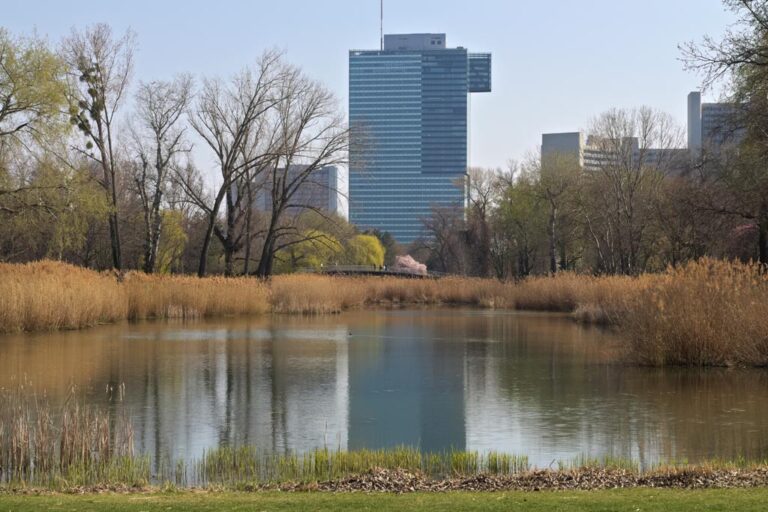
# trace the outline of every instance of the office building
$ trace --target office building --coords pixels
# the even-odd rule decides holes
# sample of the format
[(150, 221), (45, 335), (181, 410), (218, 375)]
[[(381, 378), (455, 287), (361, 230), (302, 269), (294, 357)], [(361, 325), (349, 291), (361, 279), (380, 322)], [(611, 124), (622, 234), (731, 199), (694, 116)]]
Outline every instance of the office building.
[(744, 130), (740, 127), (738, 118), (739, 112), (738, 105), (734, 103), (702, 103), (700, 91), (693, 91), (688, 96), (688, 147), (693, 155), (699, 155), (702, 150), (718, 153), (723, 147), (739, 143), (745, 136)]
[(701, 92), (691, 92), (687, 99), (687, 148), (641, 148), (639, 138), (628, 138), (619, 144), (614, 141), (606, 141), (594, 136), (588, 136), (581, 132), (550, 133), (542, 135), (541, 157), (555, 154), (573, 157), (585, 170), (598, 170), (616, 157), (616, 148), (620, 148), (619, 152), (637, 162), (642, 159), (642, 166), (662, 168), (672, 174), (684, 173), (690, 166), (691, 162), (700, 157), (703, 149), (711, 153), (716, 153), (726, 146), (739, 143), (744, 138), (744, 130), (739, 127), (738, 118), (739, 111), (737, 105), (730, 103), (701, 103)]
[(686, 170), (689, 159), (688, 149), (682, 148), (649, 148), (641, 147), (639, 137), (629, 137), (619, 140), (604, 139), (596, 136), (588, 136), (581, 132), (543, 134), (541, 150), (542, 159), (555, 155), (565, 158), (569, 158), (585, 170), (595, 171), (615, 163), (618, 159), (622, 159), (622, 163), (631, 167), (638, 167), (658, 169), (674, 174), (680, 174)]
[[(312, 172), (300, 185), (294, 194), (290, 202), (292, 206), (287, 211), (294, 214), (306, 210), (318, 210), (348, 219), (348, 172), (346, 168), (339, 166), (326, 166)], [(260, 211), (268, 212), (272, 210), (271, 183), (272, 178), (271, 173), (264, 172), (255, 199), (255, 208)], [(300, 174), (308, 168), (303, 165), (291, 165), (287, 174), (284, 168), (278, 169), (278, 175), (290, 183), (300, 178)]]
[(423, 220), (431, 215), (432, 207), (465, 208), (467, 193), (466, 181), (468, 161), (468, 93), (491, 91), (491, 54), (470, 54), (464, 47), (448, 48), (445, 34), (385, 35), (383, 50), (352, 50), (349, 55), (349, 113), (353, 144), (350, 151), (349, 196), (350, 221), (363, 229), (373, 228), (388, 232), (401, 244), (408, 244), (424, 235)]

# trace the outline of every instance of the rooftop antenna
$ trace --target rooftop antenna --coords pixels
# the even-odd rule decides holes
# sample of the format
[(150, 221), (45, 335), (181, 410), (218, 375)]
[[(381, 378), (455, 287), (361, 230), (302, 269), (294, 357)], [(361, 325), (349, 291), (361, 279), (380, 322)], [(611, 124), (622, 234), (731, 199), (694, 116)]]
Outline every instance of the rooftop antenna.
[(384, 49), (384, 39), (383, 29), (384, 7), (384, 0), (380, 0), (380, 50), (383, 51)]

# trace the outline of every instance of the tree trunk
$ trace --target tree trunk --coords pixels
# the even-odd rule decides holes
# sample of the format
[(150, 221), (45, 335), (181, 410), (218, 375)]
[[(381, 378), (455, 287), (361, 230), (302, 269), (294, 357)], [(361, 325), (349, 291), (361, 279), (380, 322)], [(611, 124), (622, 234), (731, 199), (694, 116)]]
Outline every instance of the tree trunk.
[(768, 269), (768, 208), (763, 210), (763, 211), (758, 222), (759, 256), (759, 262), (763, 267)]
[(256, 271), (256, 275), (261, 278), (265, 278), (269, 277), (271, 273), (272, 263), (271, 264), (272, 257), (269, 253), (265, 247), (261, 257)]
[(277, 236), (277, 221), (282, 213), (279, 209), (275, 208), (275, 202), (273, 198), (273, 208), (270, 220), (270, 224), (265, 236), (262, 252), (257, 270), (258, 277), (265, 278), (271, 276), (272, 272), (274, 257), (274, 248)]
[(247, 198), (245, 226), (245, 251), (244, 258), (243, 275), (248, 275), (250, 271), (251, 243), (252, 243), (251, 234), (252, 225), (251, 225), (253, 206), (254, 201), (253, 196), (252, 185), (250, 175), (247, 179), (246, 189), (247, 193)]
[(550, 267), (550, 271), (552, 274), (556, 274), (558, 269), (557, 262), (557, 249), (556, 226), (556, 220), (557, 210), (553, 206), (550, 211), (549, 228), (549, 245)]
[(113, 268), (118, 271), (122, 271), (122, 262), (120, 240), (117, 212), (113, 212), (109, 214), (108, 220), (110, 235), (111, 248), (113, 263)]
[(148, 274), (153, 273), (152, 252), (152, 240), (153, 238), (151, 212), (145, 209), (144, 216), (144, 256), (143, 271)]
[(273, 252), (274, 242), (271, 237), (265, 240), (264, 246), (256, 273), (258, 277), (265, 278), (269, 277), (272, 273), (274, 256)]
[[(122, 271), (122, 260), (118, 220), (117, 192), (115, 182), (115, 172), (102, 164), (104, 168), (105, 183), (107, 198), (111, 206), (111, 210), (108, 215), (108, 222), (113, 268), (118, 271)], [(104, 151), (102, 151), (102, 160), (106, 157)]]
[[(159, 164), (156, 165), (158, 179), (153, 196), (152, 204), (148, 205), (149, 209), (147, 221), (147, 245), (145, 251), (145, 259), (144, 272), (150, 274), (155, 272), (157, 257), (162, 226), (162, 216), (160, 211), (162, 202), (163, 191), (161, 187), (164, 179), (164, 173)], [(158, 144), (158, 152), (156, 158), (157, 163), (161, 161), (160, 149)]]
[(157, 263), (157, 256), (159, 249), (159, 245), (162, 229), (162, 216), (158, 206), (153, 213), (153, 223), (151, 235), (149, 256), (148, 263), (149, 264), (148, 273), (152, 273), (155, 272)]
[(206, 274), (207, 260), (210, 244), (213, 234), (216, 218), (215, 213), (211, 213), (204, 237), (200, 257), (198, 269), (198, 277), (203, 278)]
[(232, 245), (228, 243), (224, 245), (224, 254), (225, 262), (224, 273), (226, 277), (232, 277), (234, 274), (234, 251)]
[[(229, 186), (226, 196), (227, 197), (226, 226), (226, 238), (221, 240), (224, 246), (225, 268), (225, 277), (231, 277), (234, 275), (234, 263), (235, 253), (238, 249), (236, 241), (236, 230), (237, 218), (235, 193), (232, 186)], [(240, 191), (237, 192), (239, 196)]]

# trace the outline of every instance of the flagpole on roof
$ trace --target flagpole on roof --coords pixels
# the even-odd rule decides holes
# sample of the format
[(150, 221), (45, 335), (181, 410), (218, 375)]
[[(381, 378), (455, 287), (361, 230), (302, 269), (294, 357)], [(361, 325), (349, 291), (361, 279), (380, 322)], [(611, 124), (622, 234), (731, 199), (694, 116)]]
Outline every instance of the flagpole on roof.
[(383, 29), (384, 7), (384, 0), (380, 0), (380, 50), (383, 51), (384, 49), (384, 41)]

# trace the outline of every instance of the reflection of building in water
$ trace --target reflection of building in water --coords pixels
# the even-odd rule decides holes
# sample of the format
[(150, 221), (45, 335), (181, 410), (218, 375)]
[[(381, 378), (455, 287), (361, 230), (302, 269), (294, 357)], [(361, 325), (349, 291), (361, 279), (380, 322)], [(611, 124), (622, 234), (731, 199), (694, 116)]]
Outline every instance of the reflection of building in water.
[(411, 312), (400, 315), (396, 313), (388, 314), (385, 322), (372, 328), (368, 326), (355, 327), (354, 340), (350, 347), (349, 390), (349, 448), (391, 447), (399, 445), (418, 447), (426, 451), (438, 451), (453, 447), (460, 450), (465, 448), (463, 372), (464, 348), (463, 343), (453, 343), (442, 338), (448, 336), (433, 319), (423, 320), (431, 314), (415, 315)]
[(584, 328), (564, 318), (501, 312), (431, 311), (349, 313), (333, 319), (269, 318), (252, 321), (228, 320), (224, 323), (155, 323), (111, 326), (79, 332), (11, 336), (0, 339), (0, 387), (8, 387), (22, 372), (57, 405), (66, 398), (70, 382), (89, 390), (89, 403), (103, 405), (107, 400), (104, 385), (126, 383), (125, 407), (136, 430), (136, 449), (149, 453), (158, 464), (168, 454), (190, 460), (221, 444), (253, 444), (265, 450), (306, 450), (313, 447), (370, 448), (407, 444), (430, 450), (454, 448), (484, 451), (492, 449), (527, 455), (540, 466), (582, 455), (631, 457), (643, 464), (685, 459), (695, 462), (716, 458), (761, 460), (768, 457), (768, 374), (759, 370), (750, 371), (635, 368), (617, 364), (610, 349), (618, 344), (609, 332)]

